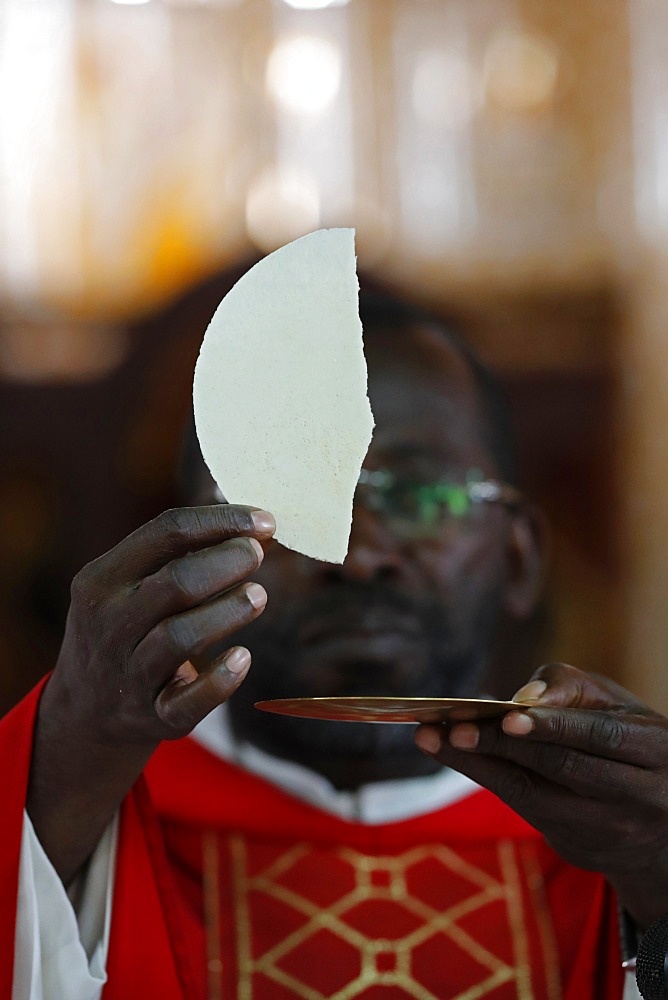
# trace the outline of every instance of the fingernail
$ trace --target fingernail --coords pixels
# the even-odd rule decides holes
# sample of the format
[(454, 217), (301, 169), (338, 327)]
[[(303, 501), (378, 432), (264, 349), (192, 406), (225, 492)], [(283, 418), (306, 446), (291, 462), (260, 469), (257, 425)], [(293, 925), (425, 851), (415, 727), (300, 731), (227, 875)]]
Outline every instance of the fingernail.
[(179, 666), (172, 679), (173, 681), (177, 681), (182, 684), (190, 684), (199, 677), (197, 670), (192, 662), (189, 659)]
[(263, 560), (264, 556), (264, 551), (260, 543), (254, 538), (250, 537), (248, 540), (255, 551), (258, 558), (258, 565), (260, 565)]
[(229, 653), (225, 660), (225, 665), (228, 671), (233, 674), (238, 675), (244, 672), (249, 666), (251, 659), (250, 653), (245, 647), (234, 647)]
[(264, 588), (260, 585), (254, 582), (247, 585), (245, 589), (246, 596), (254, 608), (259, 609), (265, 607), (267, 600), (267, 594)]
[(455, 725), (452, 729), (449, 736), (450, 745), (458, 749), (475, 749), (479, 741), (479, 730), (477, 726), (467, 723)]
[(510, 735), (525, 735), (532, 731), (534, 724), (530, 716), (524, 713), (514, 711), (505, 716), (502, 722), (502, 728), (504, 732)]
[(423, 751), (430, 754), (437, 754), (441, 747), (441, 738), (438, 732), (432, 729), (425, 729), (418, 732), (415, 737), (416, 746)]
[(254, 510), (251, 512), (251, 516), (255, 529), (263, 533), (274, 534), (276, 527), (276, 523), (273, 515), (266, 511), (262, 510)]
[(547, 683), (543, 680), (532, 680), (519, 689), (512, 698), (511, 700), (517, 702), (537, 701), (547, 689)]

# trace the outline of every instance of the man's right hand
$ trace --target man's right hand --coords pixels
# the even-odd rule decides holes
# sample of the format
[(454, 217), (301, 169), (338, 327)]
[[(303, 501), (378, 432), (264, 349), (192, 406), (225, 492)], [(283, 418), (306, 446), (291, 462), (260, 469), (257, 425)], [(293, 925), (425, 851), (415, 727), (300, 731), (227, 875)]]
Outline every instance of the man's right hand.
[[(132, 534), (107, 553), (85, 567), (75, 578), (64, 640), (56, 668), (43, 693), (38, 716), (27, 806), (38, 836), (64, 882), (68, 882), (92, 852), (105, 827), (160, 740), (185, 736), (199, 721), (237, 689), (250, 666), (250, 653), (237, 646), (212, 659), (207, 653), (261, 613), (267, 600), (263, 587), (245, 580), (261, 563), (263, 554), (259, 539), (269, 540), (275, 528), (272, 516), (265, 512), (228, 504), (167, 511)], [(208, 665), (198, 673), (192, 661)]]

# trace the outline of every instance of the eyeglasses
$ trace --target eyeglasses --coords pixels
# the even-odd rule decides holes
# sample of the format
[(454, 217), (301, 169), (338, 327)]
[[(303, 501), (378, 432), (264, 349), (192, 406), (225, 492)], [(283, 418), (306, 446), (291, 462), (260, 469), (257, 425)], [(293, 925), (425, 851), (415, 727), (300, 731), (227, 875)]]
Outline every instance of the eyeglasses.
[(479, 470), (469, 470), (464, 484), (445, 479), (430, 481), (406, 478), (384, 469), (369, 470), (362, 468), (358, 482), (355, 499), (368, 509), (378, 513), (398, 536), (405, 538), (436, 537), (448, 523), (464, 524), (470, 521), (481, 504), (498, 503), (511, 508), (517, 507), (521, 500), (521, 493), (511, 485), (492, 479), (483, 479)]
[[(518, 506), (522, 498), (520, 491), (508, 484), (495, 480), (482, 478), (482, 473), (475, 469), (469, 470), (464, 484), (446, 480), (422, 481), (401, 476), (384, 469), (370, 470), (361, 468), (354, 500), (382, 517), (394, 533), (403, 538), (415, 538), (436, 537), (447, 523), (464, 523), (471, 520), (474, 510), (482, 504), (497, 503), (513, 508)], [(215, 491), (216, 502), (226, 502), (220, 489), (217, 485)]]

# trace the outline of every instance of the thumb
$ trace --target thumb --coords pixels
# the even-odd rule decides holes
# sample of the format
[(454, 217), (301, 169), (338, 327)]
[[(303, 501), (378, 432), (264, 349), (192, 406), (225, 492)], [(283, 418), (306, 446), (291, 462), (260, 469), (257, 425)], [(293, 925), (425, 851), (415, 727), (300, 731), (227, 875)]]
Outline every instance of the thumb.
[(637, 714), (647, 714), (651, 711), (631, 693), (612, 680), (600, 675), (583, 671), (573, 666), (562, 663), (552, 663), (541, 666), (532, 676), (529, 682), (518, 690), (511, 700), (515, 701), (553, 707), (580, 708), (594, 710), (632, 710)]

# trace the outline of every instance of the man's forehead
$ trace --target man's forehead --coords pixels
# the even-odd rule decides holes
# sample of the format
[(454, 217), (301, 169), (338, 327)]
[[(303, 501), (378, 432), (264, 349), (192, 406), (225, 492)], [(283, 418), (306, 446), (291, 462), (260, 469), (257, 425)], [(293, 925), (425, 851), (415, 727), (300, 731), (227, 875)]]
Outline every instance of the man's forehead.
[(440, 405), (448, 410), (466, 411), (472, 419), (478, 420), (480, 416), (480, 400), (470, 364), (442, 330), (428, 324), (413, 324), (397, 327), (370, 326), (365, 332), (365, 347), (368, 365), (370, 391), (381, 395), (387, 392), (394, 401), (416, 395), (422, 396), (424, 404)]
[(413, 362), (416, 367), (424, 367), (427, 371), (434, 368), (441, 374), (451, 377), (457, 382), (469, 383), (473, 380), (470, 365), (459, 346), (446, 330), (433, 323), (425, 322), (407, 322), (390, 325), (379, 323), (372, 323), (364, 327), (365, 350), (371, 366), (383, 361), (388, 365), (398, 364), (403, 367), (407, 362)]
[(479, 395), (470, 364), (442, 330), (425, 323), (390, 328), (376, 326), (364, 331), (369, 374), (369, 391), (376, 424), (374, 443), (384, 451), (421, 451), (453, 456), (453, 461), (481, 461), (487, 457), (481, 434), (482, 419)]

